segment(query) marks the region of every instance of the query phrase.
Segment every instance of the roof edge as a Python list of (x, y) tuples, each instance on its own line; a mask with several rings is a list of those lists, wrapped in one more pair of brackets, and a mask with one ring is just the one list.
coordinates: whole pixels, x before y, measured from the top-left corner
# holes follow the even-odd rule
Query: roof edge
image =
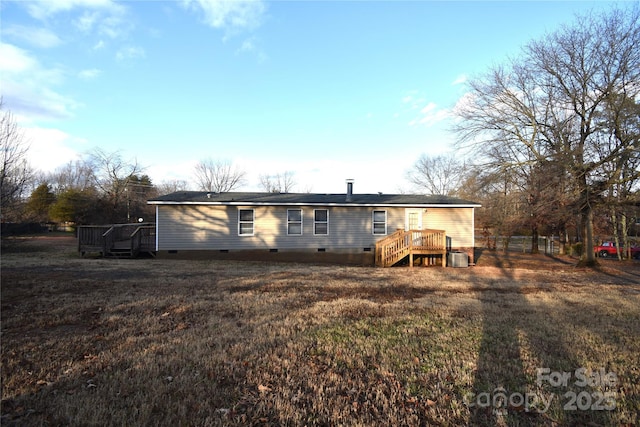
[(385, 203), (364, 203), (352, 202), (338, 203), (304, 202), (260, 202), (238, 201), (220, 201), (216, 202), (194, 201), (165, 201), (149, 200), (146, 204), (153, 205), (200, 205), (223, 206), (324, 206), (347, 207), (418, 207), (422, 208), (437, 207), (450, 207), (477, 208), (483, 205), (474, 203)]

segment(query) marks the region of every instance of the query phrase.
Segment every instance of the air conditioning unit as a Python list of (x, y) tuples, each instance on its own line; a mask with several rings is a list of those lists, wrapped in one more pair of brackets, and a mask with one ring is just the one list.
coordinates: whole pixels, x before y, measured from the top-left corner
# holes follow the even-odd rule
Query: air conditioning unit
[(467, 253), (461, 252), (448, 252), (448, 266), (456, 268), (469, 267), (469, 259)]

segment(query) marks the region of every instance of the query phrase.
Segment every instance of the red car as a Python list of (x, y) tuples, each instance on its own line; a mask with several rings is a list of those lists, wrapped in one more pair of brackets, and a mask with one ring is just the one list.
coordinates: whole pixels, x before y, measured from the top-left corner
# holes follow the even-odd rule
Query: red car
[[(614, 242), (604, 242), (599, 246), (595, 246), (594, 250), (597, 255), (603, 258), (612, 257), (617, 257), (617, 250), (616, 246)], [(633, 258), (640, 259), (640, 247), (635, 246), (631, 246), (631, 257)]]

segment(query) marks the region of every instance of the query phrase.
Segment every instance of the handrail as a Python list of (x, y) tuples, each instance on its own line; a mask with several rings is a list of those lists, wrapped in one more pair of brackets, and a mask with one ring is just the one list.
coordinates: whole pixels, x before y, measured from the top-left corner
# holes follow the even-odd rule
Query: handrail
[(376, 245), (376, 250), (377, 264), (383, 266), (388, 266), (393, 264), (408, 255), (409, 241), (406, 237), (408, 234), (403, 231), (402, 232), (394, 233), (393, 238)]
[(444, 265), (446, 252), (446, 232), (443, 230), (399, 230), (378, 241), (376, 244), (375, 262), (377, 266), (387, 267), (396, 263), (408, 255), (413, 255), (413, 253), (430, 253), (442, 255)]
[[(152, 233), (151, 232), (156, 228), (153, 226), (138, 226), (135, 230), (130, 236), (131, 244), (131, 252), (132, 256), (137, 256), (140, 251), (140, 248), (148, 245), (143, 245), (142, 240), (144, 238), (151, 237)], [(144, 235), (146, 230), (151, 231), (146, 235)]]
[(134, 256), (138, 254), (139, 248), (141, 244), (141, 235), (139, 232), (141, 228), (142, 227), (137, 227), (133, 233), (130, 236), (131, 250), (131, 254)]
[(111, 226), (107, 231), (102, 234), (103, 237), (108, 237), (106, 236), (114, 232), (114, 226)]
[(113, 246), (114, 240), (114, 226), (110, 228), (102, 235), (103, 239), (103, 255), (104, 257)]
[(381, 239), (376, 242), (376, 245), (383, 245), (395, 240), (401, 235), (405, 233), (405, 230), (399, 229), (397, 230), (391, 234)]

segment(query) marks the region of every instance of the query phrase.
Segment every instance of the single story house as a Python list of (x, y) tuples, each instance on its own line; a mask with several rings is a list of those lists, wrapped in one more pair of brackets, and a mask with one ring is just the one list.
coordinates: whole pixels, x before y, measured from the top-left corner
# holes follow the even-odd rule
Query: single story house
[[(444, 265), (446, 251), (459, 251), (467, 253), (472, 263), (474, 255), (474, 210), (479, 204), (451, 197), (398, 194), (353, 194), (353, 182), (348, 182), (346, 194), (238, 192), (216, 193), (212, 192), (190, 191), (176, 192), (147, 201), (156, 207), (156, 255), (163, 258), (216, 258), (326, 262), (390, 266), (410, 256), (438, 257)], [(383, 252), (391, 254), (384, 261), (381, 257)], [(406, 234), (413, 229), (413, 235)]]

